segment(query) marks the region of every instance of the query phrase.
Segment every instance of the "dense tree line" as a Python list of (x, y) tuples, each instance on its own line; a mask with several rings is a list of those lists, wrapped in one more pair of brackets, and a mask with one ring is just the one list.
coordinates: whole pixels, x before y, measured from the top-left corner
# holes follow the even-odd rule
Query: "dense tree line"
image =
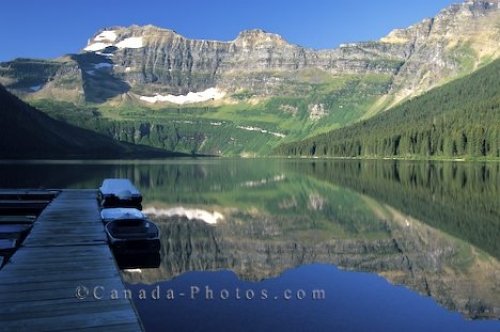
[(87, 129), (112, 138), (118, 141), (126, 142), (159, 148), (171, 151), (181, 151), (185, 153), (195, 153), (205, 137), (200, 134), (199, 126), (189, 125), (172, 121), (133, 119), (127, 120), (107, 118), (101, 115), (100, 111), (96, 108), (80, 106), (67, 102), (56, 102), (48, 100), (40, 100), (32, 102), (34, 105), (53, 118), (77, 126)]
[(282, 155), (305, 156), (375, 157), (477, 157), (500, 158), (500, 60), (497, 60), (470, 75), (447, 84), (406, 102), (394, 108), (365, 121), (299, 142), (285, 144), (277, 148), (275, 152)]
[(42, 159), (61, 158), (65, 159), (74, 158), (96, 159), (103, 158), (114, 158), (163, 157), (180, 155), (156, 149), (119, 142), (106, 136), (50, 117), (37, 109), (30, 106), (9, 92), (0, 84), (0, 159)]
[(391, 206), (431, 226), (470, 243), (487, 252), (495, 258), (500, 258), (500, 209), (499, 201), (500, 191), (500, 164), (485, 162), (464, 163), (460, 162), (436, 162), (385, 160), (325, 160), (311, 163), (298, 162), (286, 164), (299, 174), (310, 174), (321, 180), (365, 194)]

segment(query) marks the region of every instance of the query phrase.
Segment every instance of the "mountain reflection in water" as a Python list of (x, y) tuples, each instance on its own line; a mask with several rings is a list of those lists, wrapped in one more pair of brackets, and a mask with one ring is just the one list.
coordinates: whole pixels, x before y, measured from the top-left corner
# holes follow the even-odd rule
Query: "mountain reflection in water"
[[(144, 194), (144, 208), (160, 228), (162, 239), (161, 259), (159, 268), (142, 269), (140, 273), (123, 271), (126, 282), (152, 284), (166, 281), (190, 271), (232, 270), (244, 281), (260, 281), (279, 276), (287, 270), (307, 264), (326, 263), (350, 270), (376, 273), (393, 283), (404, 285), (418, 293), (430, 296), (444, 307), (470, 318), (500, 319), (500, 165), (496, 163), (305, 160), (221, 160), (206, 159), (177, 161), (55, 164), (51, 163), (13, 164), (0, 164), (0, 171), (10, 176), (0, 179), (0, 187), (49, 187), (96, 188), (105, 177), (129, 177)], [(219, 217), (211, 224), (195, 218), (187, 212), (196, 210)], [(171, 216), (172, 208), (188, 217)]]

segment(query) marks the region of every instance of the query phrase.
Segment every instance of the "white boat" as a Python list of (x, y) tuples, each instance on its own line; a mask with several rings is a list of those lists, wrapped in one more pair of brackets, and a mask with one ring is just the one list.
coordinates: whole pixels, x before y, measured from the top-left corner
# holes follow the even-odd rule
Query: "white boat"
[(126, 179), (118, 178), (112, 178), (108, 179), (105, 179), (99, 189), (99, 197), (102, 207), (134, 207), (141, 208), (142, 196), (138, 189), (132, 184), (130, 180)]
[(101, 218), (104, 223), (109, 222), (113, 220), (124, 219), (145, 219), (146, 217), (141, 211), (135, 208), (105, 208), (101, 210)]

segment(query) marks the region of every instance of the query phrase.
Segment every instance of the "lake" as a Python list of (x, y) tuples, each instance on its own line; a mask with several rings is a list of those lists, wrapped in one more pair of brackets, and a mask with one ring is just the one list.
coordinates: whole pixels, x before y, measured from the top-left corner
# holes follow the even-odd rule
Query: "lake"
[(160, 228), (162, 245), (155, 267), (123, 269), (123, 277), (133, 294), (146, 294), (145, 298), (134, 297), (134, 302), (147, 331), (210, 331), (214, 330), (267, 331), (500, 331), (500, 163), (267, 159), (179, 159), (163, 161), (41, 161), (0, 163), (0, 188), (97, 188), (105, 177), (123, 177), (131, 179), (144, 195), (143, 209)]

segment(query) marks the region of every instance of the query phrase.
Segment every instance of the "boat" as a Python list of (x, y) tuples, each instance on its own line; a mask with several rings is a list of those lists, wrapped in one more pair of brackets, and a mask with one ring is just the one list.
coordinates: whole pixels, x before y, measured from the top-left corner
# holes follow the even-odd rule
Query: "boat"
[(124, 219), (145, 219), (146, 217), (141, 211), (135, 208), (105, 208), (101, 210), (101, 218), (103, 223), (107, 223), (113, 220)]
[(142, 196), (138, 189), (132, 184), (130, 180), (121, 178), (112, 178), (108, 179), (105, 179), (99, 189), (99, 199), (102, 207), (129, 207), (142, 208), (141, 204), (142, 200)]
[(152, 222), (145, 218), (140, 219), (136, 218), (131, 219), (118, 219), (109, 221), (105, 226), (105, 229), (111, 246), (114, 251), (120, 253), (135, 252), (156, 252), (160, 250), (160, 240), (158, 227)]

